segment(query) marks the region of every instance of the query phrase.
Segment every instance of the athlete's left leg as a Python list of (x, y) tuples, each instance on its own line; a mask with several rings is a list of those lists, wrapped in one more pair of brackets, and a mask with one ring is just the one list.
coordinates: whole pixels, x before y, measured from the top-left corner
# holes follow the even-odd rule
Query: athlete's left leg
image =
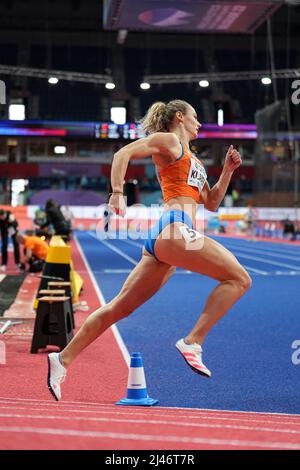
[(136, 309), (154, 295), (167, 281), (174, 272), (175, 268), (165, 263), (159, 261), (145, 251), (140, 261), (130, 274), (124, 284), (118, 295), (108, 303), (91, 314), (87, 319), (76, 335), (61, 353), (60, 358), (64, 367), (68, 367), (79, 353), (96, 339), (109, 327), (116, 322), (129, 315)]

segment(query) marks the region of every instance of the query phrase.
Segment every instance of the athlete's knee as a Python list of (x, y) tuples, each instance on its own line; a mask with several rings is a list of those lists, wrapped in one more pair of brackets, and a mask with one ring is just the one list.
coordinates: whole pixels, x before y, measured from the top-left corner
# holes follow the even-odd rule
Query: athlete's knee
[(238, 284), (241, 291), (242, 295), (248, 291), (251, 287), (252, 283), (252, 279), (249, 274), (246, 270), (242, 269), (238, 274), (236, 280)]

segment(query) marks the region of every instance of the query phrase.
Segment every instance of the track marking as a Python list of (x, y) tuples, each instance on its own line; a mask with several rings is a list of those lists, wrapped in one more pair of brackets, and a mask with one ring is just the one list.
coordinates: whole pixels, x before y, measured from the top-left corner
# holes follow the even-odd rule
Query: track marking
[(277, 428), (278, 429), (271, 428), (252, 426), (239, 425), (235, 424), (223, 424), (196, 423), (192, 423), (188, 421), (185, 422), (181, 419), (176, 421), (156, 419), (134, 419), (126, 417), (122, 418), (106, 417), (86, 417), (51, 415), (44, 415), (5, 413), (0, 413), (0, 417), (18, 419), (22, 419), (53, 420), (95, 422), (112, 423), (131, 423), (136, 424), (159, 425), (174, 426), (198, 428), (221, 429), (240, 430), (245, 431), (290, 434), (300, 434), (300, 430), (295, 429)]
[(291, 254), (294, 252), (297, 253), (297, 249), (299, 249), (299, 240), (297, 244), (289, 243), (274, 241), (267, 241), (263, 239), (250, 240), (250, 239), (234, 237), (224, 237), (216, 235), (212, 235), (214, 236), (210, 237), (221, 241), (222, 239), (222, 244), (227, 245), (226, 240), (228, 240), (228, 243), (234, 243), (239, 244), (239, 242), (244, 245), (252, 246), (258, 249), (282, 252), (283, 249), (287, 251)]
[(235, 249), (244, 251), (249, 252), (253, 252), (258, 255), (265, 254), (263, 255), (279, 258), (290, 259), (294, 261), (300, 261), (300, 257), (298, 256), (290, 256), (291, 254), (289, 251), (289, 255), (285, 254), (286, 253), (280, 252), (283, 254), (279, 254), (279, 252), (270, 252), (270, 250), (266, 250), (253, 248), (244, 247), (244, 246), (233, 245), (229, 245), (228, 248), (232, 249), (230, 250), (235, 250)]
[(257, 274), (266, 275), (270, 274), (269, 273), (265, 271), (257, 269), (258, 268), (253, 268), (249, 266), (243, 265), (245, 269), (248, 269), (246, 270), (251, 271)]
[(131, 269), (104, 269), (102, 272), (105, 274), (125, 274), (125, 273), (127, 274), (131, 272), (133, 270)]
[(114, 432), (81, 431), (75, 430), (70, 430), (54, 428), (35, 428), (27, 426), (0, 426), (0, 432), (13, 433), (48, 435), (80, 437), (109, 439), (120, 440), (146, 441), (182, 443), (189, 444), (199, 444), (215, 446), (247, 447), (262, 448), (296, 450), (300, 450), (300, 443), (296, 444), (285, 442), (277, 442), (245, 441), (234, 439), (211, 439), (196, 437), (185, 436), (161, 435), (137, 434), (130, 434)]
[(300, 267), (283, 263), (277, 262), (272, 261), (264, 259), (254, 256), (248, 255), (235, 251), (234, 255), (242, 257), (243, 258), (249, 259), (261, 262), (262, 263), (269, 264), (277, 266), (280, 266), (292, 269), (292, 270), (299, 271), (300, 273)]
[(125, 253), (121, 250), (115, 247), (109, 243), (103, 240), (99, 240), (96, 236), (90, 233), (89, 234), (90, 236), (95, 239), (100, 243), (101, 243), (105, 246), (113, 251), (134, 265), (138, 265), (138, 261), (132, 258)]
[[(74, 240), (77, 248), (82, 258), (93, 285), (100, 301), (101, 305), (105, 305), (106, 301), (102, 292), (96, 280), (83, 251), (78, 240), (75, 235)], [(110, 327), (114, 335), (116, 341), (120, 349), (126, 364), (129, 368), (130, 362), (130, 356), (127, 348), (122, 338), (116, 325), (115, 324)]]
[[(125, 239), (121, 239), (121, 241), (122, 241), (133, 246), (135, 246), (139, 248), (143, 248), (143, 244), (145, 243), (139, 243), (132, 240)], [(143, 242), (145, 241), (144, 239)]]
[[(291, 426), (300, 426), (300, 421), (296, 422), (292, 421), (272, 421), (243, 418), (227, 418), (211, 415), (207, 416), (207, 415), (200, 414), (196, 416), (186, 415), (180, 415), (180, 420), (174, 421), (152, 419), (157, 417), (172, 418), (178, 418), (178, 415), (167, 413), (156, 413), (151, 414), (151, 410), (144, 412), (139, 412), (132, 409), (132, 414), (127, 411), (88, 410), (66, 409), (59, 409), (63, 413), (79, 413), (108, 414), (123, 416), (127, 417), (123, 419), (112, 418), (110, 417), (104, 418), (93, 416), (91, 418), (87, 416), (82, 417), (64, 416), (57, 414), (52, 416), (38, 415), (21, 415), (13, 413), (1, 413), (0, 417), (21, 418), (54, 419), (72, 420), (79, 421), (85, 420), (90, 421), (108, 421), (141, 423), (160, 424), (164, 424), (179, 425), (197, 427), (226, 427), (234, 429), (261, 430), (265, 432), (269, 431), (274, 432), (279, 432), (278, 429), (270, 428), (255, 428), (249, 424), (253, 424), (251, 423)], [(240, 424), (236, 425), (213, 424), (215, 425), (199, 423), (190, 423), (191, 418), (199, 420), (246, 422), (249, 426), (242, 428)], [(7, 406), (9, 407), (0, 407), (0, 411), (11, 410), (36, 411), (53, 411), (46, 408), (30, 408)], [(288, 430), (286, 429), (281, 432), (287, 432), (292, 431), (292, 433), (300, 434), (300, 430), (294, 429)], [(128, 416), (141, 416), (148, 419), (128, 419)], [(181, 420), (184, 419), (189, 420), (185, 422)]]
[[(232, 410), (224, 410), (200, 408), (180, 407), (167, 407), (159, 406), (151, 409), (151, 412), (159, 413), (163, 410), (174, 411), (180, 415), (188, 411), (192, 412), (191, 416), (199, 417), (204, 413), (214, 415), (236, 415), (241, 414), (247, 416), (252, 415), (264, 418), (265, 416), (270, 417), (285, 417), (298, 419), (299, 423), (300, 414), (277, 413), (267, 412), (244, 411)], [(74, 401), (66, 401), (59, 403), (52, 403), (52, 401), (46, 400), (0, 397), (0, 400), (5, 400), (4, 405), (16, 402), (17, 405), (20, 402), (25, 402), (24, 405), (28, 404), (32, 406), (47, 406), (54, 407), (57, 409), (61, 409), (65, 406), (88, 407), (97, 407), (100, 411), (104, 408), (109, 408), (116, 409), (115, 405), (110, 403), (98, 403)], [(148, 408), (144, 413), (151, 413)], [(142, 409), (138, 410), (142, 412)], [(34, 403), (27, 403), (32, 402)]]
[[(295, 266), (273, 261), (263, 260), (260, 258), (245, 254), (235, 252), (236, 255), (247, 259), (252, 259), (260, 262), (277, 266), (287, 267), (294, 270), (286, 273), (278, 272), (272, 273), (245, 265), (243, 265), (246, 269), (256, 274), (265, 275), (295, 275), (300, 274), (300, 267)], [(89, 232), (90, 237), (91, 236), (118, 254), (133, 264), (135, 265), (139, 262), (129, 256), (121, 250), (102, 240), (100, 240), (95, 236)], [(141, 247), (141, 245), (135, 242), (130, 241), (130, 244)], [(184, 271), (177, 274), (184, 274), (182, 273), (188, 274), (193, 273), (190, 271)], [(129, 241), (121, 239), (124, 243), (129, 243)], [(241, 246), (240, 249), (244, 249)]]
[[(122, 256), (126, 259), (132, 262), (133, 258), (131, 258), (127, 255), (121, 250), (108, 244), (107, 244), (109, 248), (116, 252)], [(258, 274), (266, 275), (269, 274), (265, 271), (254, 268), (244, 266), (247, 267), (245, 268), (252, 271)], [(126, 270), (105, 270), (106, 273), (114, 273), (112, 274), (127, 272)], [(141, 247), (142, 245), (138, 244), (138, 243), (126, 240), (122, 240), (123, 242), (128, 243), (135, 246)], [(183, 271), (176, 273), (179, 274), (198, 274), (191, 271), (187, 270), (183, 270)], [(90, 234), (94, 238), (96, 238), (99, 242), (101, 241), (103, 244), (103, 241), (97, 239), (94, 235)], [(134, 263), (137, 264), (137, 262)]]
[[(234, 410), (212, 409), (202, 408), (180, 407), (168, 407), (160, 406), (151, 409), (154, 410), (159, 410), (163, 409), (186, 412), (186, 410), (203, 412), (202, 411), (215, 413), (215, 412), (227, 414), (235, 413), (238, 414), (251, 414), (265, 416), (279, 416), (300, 417), (300, 414), (299, 414), (268, 412), (244, 411)], [(89, 402), (75, 401), (68, 400), (58, 403), (52, 403), (52, 400), (40, 399), (18, 398), (10, 397), (6, 397), (0, 396), (0, 400), (6, 400), (16, 402), (33, 402), (37, 404), (42, 404), (60, 407), (61, 404), (68, 405), (92, 406), (103, 407), (114, 407), (114, 405), (110, 403)]]

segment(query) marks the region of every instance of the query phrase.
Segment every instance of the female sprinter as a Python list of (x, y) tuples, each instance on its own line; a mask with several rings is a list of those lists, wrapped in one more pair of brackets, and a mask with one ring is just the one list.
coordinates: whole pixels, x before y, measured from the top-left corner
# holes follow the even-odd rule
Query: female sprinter
[(114, 155), (111, 176), (112, 192), (109, 202), (111, 208), (117, 213), (123, 216), (126, 208), (123, 193), (123, 181), (130, 160), (141, 158), (151, 155), (160, 181), (164, 200), (164, 212), (156, 227), (151, 229), (143, 249), (143, 254), (141, 260), (128, 277), (118, 295), (108, 303), (90, 315), (76, 335), (61, 353), (53, 353), (48, 355), (48, 387), (57, 401), (61, 399), (60, 385), (66, 375), (66, 370), (82, 350), (102, 334), (108, 327), (129, 315), (150, 298), (162, 287), (178, 267), (210, 277), (220, 282), (210, 294), (199, 318), (191, 331), (176, 343), (176, 347), (193, 371), (209, 378), (212, 374), (202, 362), (202, 343), (213, 326), (250, 287), (252, 279), (231, 253), (217, 242), (194, 230), (197, 205), (201, 202), (209, 211), (216, 211), (224, 197), (233, 173), (241, 164), (241, 159), (239, 154), (231, 145), (226, 155), (223, 170), (217, 183), (211, 189), (206, 180), (206, 173), (200, 161), (195, 158), (189, 149), (189, 142), (197, 137), (200, 126), (195, 110), (186, 101), (174, 100), (167, 103), (159, 102), (152, 105), (142, 121), (143, 128), (149, 135), (125, 146)]

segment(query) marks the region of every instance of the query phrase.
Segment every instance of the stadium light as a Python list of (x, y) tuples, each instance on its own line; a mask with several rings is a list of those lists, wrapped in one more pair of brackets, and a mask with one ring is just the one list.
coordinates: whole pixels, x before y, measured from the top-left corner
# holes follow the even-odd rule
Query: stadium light
[(146, 90), (150, 89), (151, 86), (150, 83), (146, 82), (143, 82), (140, 84), (140, 88), (144, 90)]
[(108, 82), (105, 84), (105, 88), (111, 90), (115, 88), (115, 84), (112, 82)]
[(268, 77), (263, 77), (261, 80), (262, 84), (266, 85), (270, 85), (272, 82), (272, 80)]
[(54, 153), (57, 154), (65, 154), (66, 152), (66, 146), (55, 146), (54, 149)]
[(199, 82), (199, 86), (203, 88), (209, 87), (209, 82), (206, 80), (200, 80)]
[(9, 120), (25, 120), (25, 105), (23, 104), (10, 104), (9, 107)]
[(111, 107), (110, 109), (111, 121), (115, 123), (115, 124), (122, 125), (126, 123), (126, 108), (124, 107)]
[(55, 77), (51, 77), (48, 79), (48, 83), (50, 84), (54, 84), (53, 85), (57, 84), (59, 80), (57, 80), (59, 79)]
[(224, 124), (224, 113), (223, 109), (219, 108), (221, 109), (218, 109), (218, 124), (221, 128)]

